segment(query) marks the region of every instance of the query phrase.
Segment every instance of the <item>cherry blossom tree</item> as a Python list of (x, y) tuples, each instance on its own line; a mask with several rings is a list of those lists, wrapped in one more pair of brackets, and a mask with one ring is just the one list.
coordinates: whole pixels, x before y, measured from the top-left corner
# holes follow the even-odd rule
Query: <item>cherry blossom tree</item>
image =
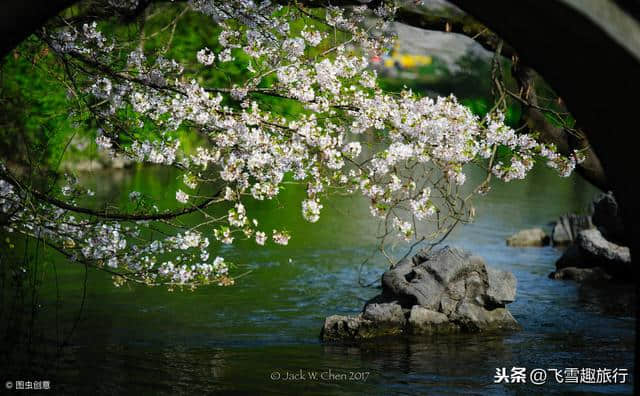
[[(234, 278), (224, 257), (209, 254), (222, 244), (231, 244), (238, 238), (255, 240), (256, 248), (271, 243), (285, 245), (294, 237), (286, 229), (264, 229), (259, 219), (247, 210), (246, 201), (276, 199), (286, 177), (306, 187), (306, 198), (299, 203), (302, 217), (315, 224), (326, 209), (322, 203), (332, 194), (362, 194), (369, 200), (371, 215), (379, 219), (385, 231), (380, 238), (380, 251), (395, 237), (414, 243), (441, 240), (455, 225), (473, 220), (473, 197), (489, 192), (491, 176), (507, 181), (524, 178), (539, 159), (566, 177), (584, 157), (579, 151), (564, 157), (551, 145), (542, 143), (507, 126), (504, 120), (504, 96), (485, 117), (476, 116), (453, 96), (430, 98), (411, 91), (387, 92), (380, 88), (375, 71), (368, 66), (369, 57), (387, 52), (394, 40), (387, 29), (395, 14), (394, 3), (382, 3), (374, 7), (359, 6), (314, 8), (301, 3), (195, 0), (173, 4), (157, 3), (142, 10), (143, 17), (131, 23), (126, 17), (133, 10), (140, 11), (137, 0), (111, 0), (74, 5), (36, 32), (28, 57), (51, 56), (59, 68), (56, 75), (69, 94), (69, 116), (90, 120), (78, 126), (79, 134), (92, 124), (96, 147), (110, 156), (123, 156), (136, 163), (161, 165), (179, 170), (184, 186), (174, 193), (180, 209), (168, 211), (142, 205), (134, 212), (124, 208), (97, 210), (87, 204), (93, 193), (72, 176), (55, 174), (39, 184), (23, 178), (4, 160), (0, 165), (0, 222), (5, 231), (39, 239), (71, 260), (112, 273), (116, 286), (128, 282), (193, 288), (206, 284), (233, 285)], [(179, 59), (168, 56), (179, 24), (193, 22), (193, 15), (214, 27), (216, 37), (206, 37), (198, 49)], [(478, 185), (467, 187), (467, 167), (475, 165), (484, 169), (488, 176)], [(274, 99), (297, 106), (296, 114), (283, 114), (268, 104)], [(185, 136), (198, 136), (202, 143), (196, 149), (184, 150), (180, 143)], [(198, 225), (186, 227), (177, 220), (192, 213), (201, 217)], [(151, 231), (163, 227), (163, 238), (149, 237)], [(166, 19), (167, 12), (173, 15), (162, 27), (149, 22)], [(213, 207), (226, 207), (225, 216), (214, 215)], [(131, 201), (142, 200), (141, 193), (130, 191)], [(240, 73), (230, 71), (238, 63), (243, 67)]]

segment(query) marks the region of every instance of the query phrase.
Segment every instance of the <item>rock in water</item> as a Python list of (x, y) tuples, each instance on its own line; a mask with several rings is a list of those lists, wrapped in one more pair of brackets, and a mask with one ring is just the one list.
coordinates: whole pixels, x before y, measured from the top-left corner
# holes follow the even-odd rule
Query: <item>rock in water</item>
[(599, 194), (593, 201), (592, 206), (591, 215), (587, 215), (567, 214), (560, 217), (555, 224), (553, 229), (551, 238), (554, 245), (560, 246), (565, 245), (570, 245), (576, 242), (578, 236), (581, 231), (593, 228), (597, 228), (604, 238), (617, 244), (624, 244), (625, 238), (623, 220), (616, 201), (612, 193)]
[(609, 281), (613, 278), (600, 267), (589, 268), (566, 267), (551, 273), (549, 277), (553, 279), (564, 280), (572, 280), (578, 282), (596, 282)]
[(457, 325), (449, 321), (449, 319), (446, 314), (431, 310), (415, 304), (410, 310), (407, 330), (411, 334), (437, 334), (456, 332), (458, 329)]
[[(629, 248), (607, 241), (600, 232), (599, 230), (595, 228), (581, 231), (578, 235), (575, 244), (568, 248), (556, 263), (557, 271), (549, 276), (555, 279), (567, 279), (582, 280), (588, 278), (592, 278), (592, 274), (602, 274), (602, 272), (608, 276), (600, 276), (600, 278), (605, 279), (615, 278), (623, 280), (632, 278), (632, 266), (630, 252)], [(573, 270), (563, 270), (567, 268), (589, 268), (594, 269), (599, 268), (596, 272), (587, 272), (581, 271), (585, 274), (578, 274), (579, 271)]]
[(593, 201), (593, 212), (591, 217), (594, 225), (599, 229), (604, 238), (617, 244), (625, 244), (626, 239), (623, 221), (618, 205), (612, 193), (611, 192), (604, 194), (602, 194)]
[(516, 278), (509, 272), (487, 267), (483, 259), (456, 248), (446, 247), (436, 252), (421, 251), (411, 259), (405, 259), (382, 275), (382, 293), (365, 304), (362, 313), (354, 316), (344, 316), (334, 315), (326, 318), (321, 335), (324, 341), (359, 341), (379, 336), (404, 334), (421, 335), (520, 329), (519, 325), (507, 309), (505, 305), (514, 301), (516, 292)]
[(559, 218), (553, 228), (551, 237), (552, 241), (555, 246), (564, 246), (572, 244), (575, 240), (580, 231), (594, 227), (590, 216), (573, 214), (566, 214)]
[(556, 263), (556, 270), (548, 276), (553, 279), (565, 279), (583, 282), (592, 282), (616, 280), (632, 280), (632, 266), (629, 248), (621, 245), (628, 239), (625, 234), (622, 218), (616, 201), (611, 192), (605, 194), (601, 194), (593, 200), (591, 216), (568, 215), (562, 216), (556, 224), (552, 235), (554, 244), (571, 244)]
[(522, 230), (513, 235), (506, 240), (508, 246), (520, 247), (539, 246), (544, 246), (549, 244), (550, 239), (548, 235), (540, 228), (534, 228), (532, 229), (528, 229)]

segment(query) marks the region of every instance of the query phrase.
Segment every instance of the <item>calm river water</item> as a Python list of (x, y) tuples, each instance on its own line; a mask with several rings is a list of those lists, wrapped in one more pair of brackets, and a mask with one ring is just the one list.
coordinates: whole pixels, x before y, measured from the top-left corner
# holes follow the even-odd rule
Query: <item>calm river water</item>
[[(325, 316), (336, 313), (355, 314), (378, 289), (358, 287), (359, 265), (374, 249), (376, 224), (369, 216), (366, 203), (357, 198), (336, 198), (326, 203), (322, 218), (316, 225), (303, 222), (296, 200), (303, 192), (291, 185), (277, 202), (249, 206), (265, 215), (266, 228), (286, 221), (294, 235), (289, 247), (256, 248), (254, 244), (238, 244), (218, 252), (252, 272), (229, 288), (208, 287), (192, 292), (176, 292), (138, 287), (113, 288), (110, 279), (100, 272), (89, 271), (85, 306), (70, 343), (57, 360), (44, 353), (48, 346), (36, 346), (32, 354), (12, 366), (12, 380), (48, 380), (59, 393), (88, 394), (200, 394), (219, 393), (242, 394), (270, 393), (341, 394), (631, 394), (631, 385), (558, 384), (550, 377), (545, 385), (493, 383), (497, 368), (522, 367), (527, 369), (618, 368), (633, 370), (634, 326), (627, 289), (619, 285), (606, 290), (578, 286), (574, 283), (547, 279), (561, 251), (553, 248), (509, 248), (504, 238), (521, 229), (534, 226), (551, 227), (547, 224), (565, 212), (584, 211), (596, 192), (578, 177), (563, 179), (545, 169), (538, 169), (527, 181), (494, 184), (493, 192), (476, 201), (478, 217), (475, 223), (458, 228), (446, 242), (483, 256), (490, 265), (513, 272), (518, 280), (517, 299), (509, 308), (524, 330), (510, 334), (383, 340), (364, 346), (323, 345), (317, 338)], [(53, 346), (68, 334), (80, 307), (84, 270), (49, 257), (35, 325)], [(127, 199), (121, 186), (152, 192), (157, 199), (171, 199), (179, 185), (172, 173), (153, 170), (122, 172), (114, 185), (98, 174), (91, 179), (99, 195)], [(379, 257), (369, 262), (361, 272), (365, 282), (373, 281), (387, 266)], [(405, 246), (397, 246), (395, 255), (403, 255)], [(55, 288), (54, 263), (60, 288)]]

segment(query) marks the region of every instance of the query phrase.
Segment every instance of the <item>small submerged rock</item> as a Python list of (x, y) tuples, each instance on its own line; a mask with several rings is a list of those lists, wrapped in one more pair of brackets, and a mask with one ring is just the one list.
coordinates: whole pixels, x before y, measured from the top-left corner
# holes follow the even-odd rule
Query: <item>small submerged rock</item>
[(613, 278), (600, 267), (590, 268), (566, 267), (550, 273), (550, 278), (561, 280), (571, 280), (579, 282), (592, 282), (609, 281)]
[(540, 228), (534, 228), (522, 230), (513, 235), (506, 240), (507, 246), (520, 247), (541, 246), (545, 246), (549, 244), (550, 240), (549, 236)]
[(381, 336), (405, 334), (418, 335), (448, 334), (458, 332), (477, 332), (501, 330), (516, 330), (520, 327), (505, 305), (514, 301), (516, 292), (516, 279), (510, 272), (494, 269), (487, 266), (482, 258), (474, 256), (458, 248), (447, 247), (435, 252), (420, 252), (411, 259), (404, 259), (382, 275), (382, 293), (367, 302), (361, 313), (354, 316), (333, 315), (326, 318), (321, 334), (324, 341), (359, 341)]

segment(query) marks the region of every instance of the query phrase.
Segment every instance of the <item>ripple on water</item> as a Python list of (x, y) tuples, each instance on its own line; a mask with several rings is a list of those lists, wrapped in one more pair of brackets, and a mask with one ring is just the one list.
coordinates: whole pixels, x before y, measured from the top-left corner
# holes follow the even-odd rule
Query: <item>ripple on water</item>
[[(566, 394), (588, 392), (595, 394), (631, 394), (630, 385), (592, 386), (561, 384), (543, 386), (492, 383), (496, 368), (527, 367), (532, 368), (600, 367), (633, 369), (634, 341), (633, 299), (628, 290), (618, 285), (599, 289), (547, 278), (562, 251), (552, 248), (508, 248), (504, 239), (518, 229), (543, 226), (561, 214), (585, 207), (595, 192), (573, 178), (563, 181), (543, 172), (532, 182), (495, 185), (493, 193), (477, 202), (478, 221), (455, 231), (447, 242), (484, 257), (489, 265), (513, 272), (518, 280), (517, 300), (508, 307), (523, 327), (522, 332), (494, 335), (464, 335), (423, 339), (384, 339), (357, 347), (320, 344), (318, 336), (325, 315), (358, 313), (365, 301), (379, 292), (375, 287), (359, 288), (358, 279), (373, 284), (388, 265), (379, 256), (360, 266), (376, 247), (370, 237), (376, 226), (368, 221), (362, 202), (336, 200), (337, 213), (352, 215), (328, 216), (323, 221), (330, 225), (331, 232), (324, 232), (322, 227), (297, 230), (302, 242), (293, 240), (290, 249), (275, 247), (256, 249), (243, 244), (223, 252), (233, 261), (252, 271), (231, 288), (205, 288), (193, 292), (167, 294), (165, 290), (115, 289), (98, 274), (92, 274), (87, 303), (71, 347), (65, 349), (63, 359), (53, 368), (48, 354), (23, 366), (47, 375), (71, 393), (117, 394), (122, 393), (184, 394), (189, 393), (301, 393), (322, 395), (348, 393), (390, 394)], [(271, 381), (270, 372), (302, 371), (333, 372), (369, 371), (367, 381)], [(58, 313), (70, 323), (77, 312), (80, 293), (76, 286), (83, 273), (60, 269), (60, 280), (66, 300)], [(41, 317), (48, 329), (54, 329), (55, 289), (42, 292), (43, 310)], [(397, 248), (393, 254), (400, 256), (404, 250)]]

